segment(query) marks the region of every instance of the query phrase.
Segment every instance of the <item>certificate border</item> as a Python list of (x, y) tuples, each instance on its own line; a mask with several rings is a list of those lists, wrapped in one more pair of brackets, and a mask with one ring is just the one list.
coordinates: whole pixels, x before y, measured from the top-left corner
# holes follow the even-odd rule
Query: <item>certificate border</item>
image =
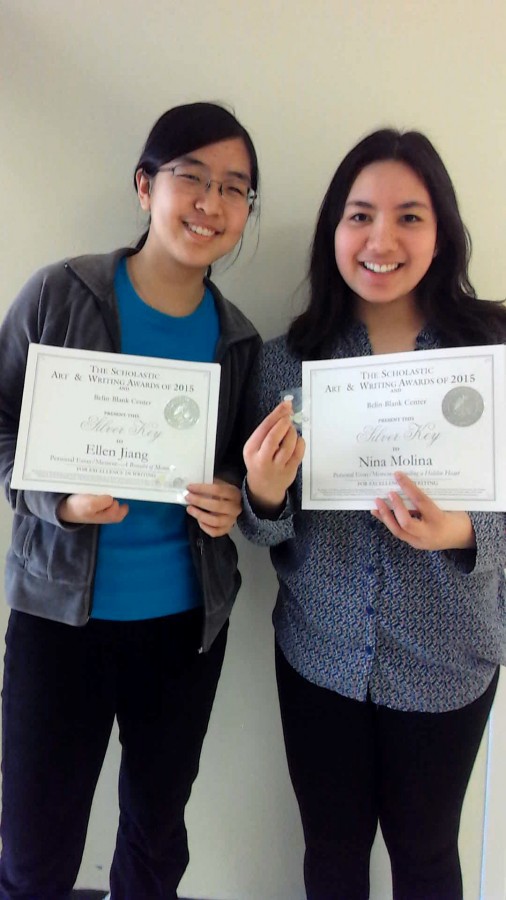
[[(27, 464), (27, 448), (33, 438), (33, 413), (38, 403), (35, 389), (41, 361), (65, 358), (71, 361), (94, 360), (141, 367), (145, 370), (182, 371), (192, 371), (204, 378), (206, 392), (205, 417), (204, 462), (203, 481), (208, 477), (208, 467), (214, 469), (214, 450), (210, 454), (208, 425), (212, 406), (216, 403), (216, 412), (218, 412), (221, 366), (214, 362), (206, 363), (162, 357), (158, 358), (76, 348), (64, 348), (41, 344), (29, 344), (23, 394), (30, 394), (30, 407), (25, 406), (23, 397), (18, 432), (18, 441), (20, 436), (24, 438), (21, 465), (14, 464), (12, 478), (19, 487), (13, 486), (17, 490), (38, 490), (52, 492), (64, 492), (67, 487), (71, 493), (110, 493), (125, 499), (143, 499), (156, 502), (175, 502), (175, 498), (181, 495), (182, 488), (163, 486), (158, 488), (147, 485), (132, 486), (114, 485), (104, 475), (104, 482), (99, 475), (96, 480), (88, 482), (66, 477), (33, 478), (26, 474)], [(213, 378), (211, 367), (216, 367), (218, 378)]]
[[(491, 497), (487, 499), (461, 497), (441, 498), (434, 492), (434, 500), (446, 509), (489, 510), (499, 510), (506, 509), (506, 497), (498, 500), (498, 460), (497, 441), (499, 404), (496, 383), (502, 377), (504, 381), (506, 362), (506, 349), (501, 345), (486, 345), (466, 348), (445, 348), (394, 354), (384, 354), (368, 357), (343, 358), (303, 362), (303, 389), (309, 373), (309, 396), (304, 399), (309, 400), (309, 416), (304, 416), (304, 421), (309, 424), (309, 459), (305, 466), (309, 468), (309, 491), (305, 492), (303, 483), (302, 508), (317, 510), (341, 509), (346, 510), (364, 510), (374, 508), (374, 497), (347, 494), (346, 498), (335, 497), (323, 499), (315, 497), (313, 470), (314, 455), (313, 438), (314, 413), (313, 394), (314, 385), (313, 376), (326, 370), (357, 369), (371, 368), (384, 365), (402, 365), (441, 359), (450, 359), (458, 361), (476, 359), (490, 363), (490, 388), (489, 393), (491, 408), (491, 444), (490, 451), (491, 465)], [(504, 358), (497, 352), (493, 352), (492, 347), (497, 351), (504, 349)], [(502, 431), (506, 437), (504, 425)], [(503, 391), (506, 396), (506, 387)]]

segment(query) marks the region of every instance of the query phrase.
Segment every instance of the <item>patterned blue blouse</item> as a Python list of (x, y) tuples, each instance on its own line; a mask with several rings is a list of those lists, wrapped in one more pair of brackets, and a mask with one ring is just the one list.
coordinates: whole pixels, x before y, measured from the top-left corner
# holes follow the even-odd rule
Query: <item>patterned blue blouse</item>
[[(310, 682), (363, 702), (369, 694), (374, 703), (405, 711), (441, 712), (462, 707), (479, 697), (489, 685), (498, 663), (506, 664), (506, 514), (500, 513), (470, 512), (476, 536), (476, 550), (420, 551), (397, 539), (367, 511), (301, 511), (301, 477), (300, 469), (284, 510), (277, 520), (258, 519), (244, 490), (244, 510), (239, 523), (247, 539), (269, 547), (280, 585), (273, 617), (277, 640), (289, 664)], [(266, 343), (251, 390), (252, 426), (276, 406), (284, 393), (301, 386), (301, 363), (287, 351), (285, 337)], [(335, 359), (372, 354), (366, 328), (356, 322), (340, 338), (333, 355)], [(416, 350), (439, 347), (436, 335), (424, 330), (418, 336)]]

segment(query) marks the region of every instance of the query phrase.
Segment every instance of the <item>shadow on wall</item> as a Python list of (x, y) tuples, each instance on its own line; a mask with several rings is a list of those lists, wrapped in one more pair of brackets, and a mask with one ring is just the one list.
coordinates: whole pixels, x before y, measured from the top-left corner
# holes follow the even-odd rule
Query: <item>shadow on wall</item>
[(294, 225), (289, 223), (283, 226), (283, 230), (269, 226), (261, 218), (258, 245), (255, 250), (257, 231), (253, 230), (246, 241), (244, 249), (233, 265), (222, 267), (218, 265), (214, 268), (212, 276), (226, 297), (234, 302), (252, 321), (265, 340), (285, 332), (292, 319), (299, 314), (305, 305), (307, 287), (304, 281), (309, 255), (310, 229), (302, 224)]

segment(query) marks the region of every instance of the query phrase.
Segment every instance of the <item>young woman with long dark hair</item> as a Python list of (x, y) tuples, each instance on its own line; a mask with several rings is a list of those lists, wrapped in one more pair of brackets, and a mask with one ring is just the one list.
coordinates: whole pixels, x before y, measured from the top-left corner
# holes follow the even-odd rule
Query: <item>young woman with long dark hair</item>
[(365, 900), (369, 895), (369, 859), (378, 821), (390, 854), (395, 900), (457, 900), (463, 896), (457, 840), (464, 796), (497, 685), (499, 663), (506, 662), (505, 514), (443, 511), (402, 472), (397, 475), (399, 486), (416, 509), (413, 516), (397, 491), (370, 512), (302, 510), (300, 464), (305, 448), (290, 419), (291, 405), (278, 399), (301, 385), (301, 361), (502, 342), (506, 339), (506, 310), (500, 304), (478, 300), (468, 278), (470, 242), (460, 216), (452, 183), (438, 153), (423, 134), (385, 129), (370, 134), (348, 153), (333, 177), (320, 210), (311, 252), (308, 306), (284, 336), (266, 344), (251, 389), (252, 415), (259, 424), (244, 448), (247, 470), (242, 529), (251, 540), (272, 547), (271, 554), (280, 585), (274, 614), (277, 678), (288, 765), (299, 804), (306, 842), (305, 881), (309, 900)]
[[(173, 107), (156, 122), (135, 168), (134, 183), (141, 207), (149, 216), (149, 228), (136, 248), (62, 261), (38, 272), (25, 286), (7, 314), (0, 331), (0, 356), (4, 364), (0, 388), (0, 472), (14, 515), (13, 536), (6, 567), (6, 594), (12, 609), (7, 633), (3, 698), (3, 798), (0, 897), (4, 900), (62, 900), (69, 897), (81, 863), (91, 805), (115, 716), (122, 748), (119, 787), (120, 822), (110, 876), (112, 900), (173, 899), (189, 858), (183, 813), (194, 781), (225, 652), (228, 618), (240, 584), (235, 546), (228, 535), (241, 509), (239, 488), (242, 478), (242, 395), (261, 341), (251, 323), (224, 297), (208, 277), (211, 265), (237, 247), (253, 209), (258, 185), (258, 161), (249, 133), (227, 109), (208, 102)], [(121, 502), (111, 496), (53, 494), (12, 489), (11, 483), (27, 349), (30, 342), (91, 350), (220, 363), (221, 373), (214, 483), (188, 486), (187, 506), (139, 501)]]

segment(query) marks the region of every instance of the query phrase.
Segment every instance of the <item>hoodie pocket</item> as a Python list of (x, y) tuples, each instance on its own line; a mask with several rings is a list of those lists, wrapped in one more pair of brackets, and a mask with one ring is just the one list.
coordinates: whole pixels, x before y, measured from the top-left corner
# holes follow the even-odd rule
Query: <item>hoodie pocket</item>
[(37, 523), (36, 517), (31, 516), (15, 517), (13, 528), (12, 543), (12, 551), (17, 558), (21, 559), (25, 564), (29, 557), (34, 533)]

